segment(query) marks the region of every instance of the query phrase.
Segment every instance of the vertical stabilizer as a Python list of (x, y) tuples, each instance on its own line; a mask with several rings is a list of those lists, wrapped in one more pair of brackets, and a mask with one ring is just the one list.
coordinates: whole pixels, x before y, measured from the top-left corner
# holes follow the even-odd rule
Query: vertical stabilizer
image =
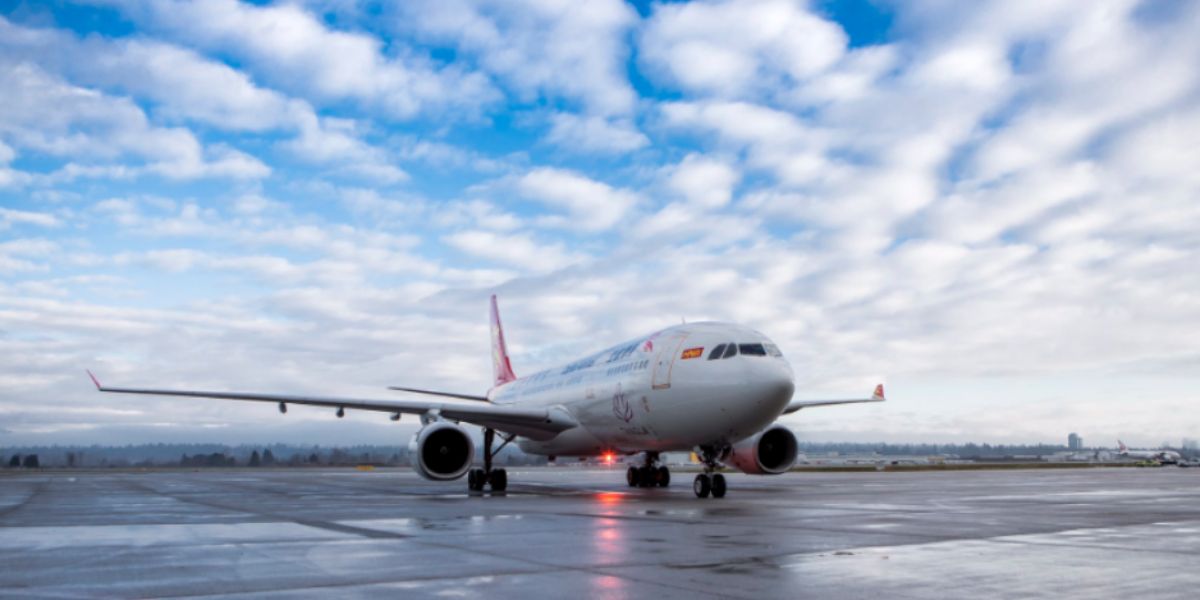
[(494, 371), (494, 385), (498, 386), (516, 379), (508, 355), (498, 310), (496, 296), (492, 294), (490, 315), (491, 327), (492, 354)]

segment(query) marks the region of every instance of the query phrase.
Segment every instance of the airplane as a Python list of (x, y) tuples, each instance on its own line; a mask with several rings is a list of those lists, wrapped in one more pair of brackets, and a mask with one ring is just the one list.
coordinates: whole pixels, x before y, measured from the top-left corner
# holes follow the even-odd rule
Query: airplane
[[(508, 483), (506, 469), (493, 467), (493, 458), (512, 441), (526, 453), (550, 456), (611, 457), (645, 454), (641, 465), (628, 467), (625, 480), (630, 487), (668, 487), (671, 471), (658, 460), (661, 452), (694, 451), (704, 466), (692, 483), (696, 497), (724, 497), (728, 487), (718, 467), (725, 465), (752, 475), (775, 475), (787, 471), (796, 460), (799, 445), (791, 430), (775, 422), (780, 416), (815, 407), (885, 401), (882, 383), (869, 398), (822, 400), (793, 400), (793, 371), (775, 344), (761, 333), (740, 325), (712, 322), (683, 323), (630, 340), (563, 365), (520, 378), (515, 375), (507, 350), (496, 298), (491, 295), (490, 316), (494, 386), (483, 396), (396, 386), (392, 390), (440, 398), (396, 400), (326, 397), (290, 394), (106, 387), (88, 370), (95, 387), (101, 392), (193, 397), (277, 403), (282, 414), (290, 404), (332, 407), (341, 418), (347, 409), (387, 412), (395, 422), (403, 414), (418, 414), (422, 427), (410, 439), (413, 469), (424, 478), (437, 481), (457, 480), (466, 474), (470, 492), (505, 492)], [(479, 426), (483, 431), (483, 468), (474, 468), (475, 443), (461, 423)]]
[(1120, 440), (1118, 440), (1118, 455), (1126, 458), (1142, 460), (1152, 460), (1164, 464), (1177, 464), (1182, 460), (1182, 456), (1178, 452), (1171, 450), (1159, 450), (1143, 451), (1129, 450), (1127, 446)]

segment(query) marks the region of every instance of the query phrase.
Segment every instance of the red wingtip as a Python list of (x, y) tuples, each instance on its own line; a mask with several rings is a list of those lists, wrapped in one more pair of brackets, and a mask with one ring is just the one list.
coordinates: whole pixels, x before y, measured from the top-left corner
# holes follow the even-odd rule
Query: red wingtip
[(882, 384), (878, 384), (875, 389), (873, 396), (874, 398), (885, 399), (884, 388)]
[(90, 370), (85, 370), (98, 390), (103, 389), (101, 384), (96, 377)]

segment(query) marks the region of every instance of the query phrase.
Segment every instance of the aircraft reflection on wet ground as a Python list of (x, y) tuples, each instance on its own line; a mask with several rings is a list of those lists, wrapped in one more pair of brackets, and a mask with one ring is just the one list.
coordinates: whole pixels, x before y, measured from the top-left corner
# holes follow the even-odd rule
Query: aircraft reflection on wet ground
[(715, 501), (696, 500), (688, 485), (661, 489), (628, 489), (618, 470), (529, 469), (502, 495), (468, 496), (458, 485), (427, 482), (406, 471), (242, 470), (215, 471), (30, 473), (0, 475), (0, 564), (21, 567), (0, 569), (0, 595), (118, 597), (233, 594), (267, 597), (363, 596), (402, 591), (406, 596), (531, 597), (991, 597), (1110, 597), (1115, 594), (1190, 598), (1200, 580), (1195, 570), (1179, 567), (1200, 555), (1200, 515), (1192, 472), (1124, 469), (918, 473), (796, 473), (773, 478), (738, 477), (739, 495)]

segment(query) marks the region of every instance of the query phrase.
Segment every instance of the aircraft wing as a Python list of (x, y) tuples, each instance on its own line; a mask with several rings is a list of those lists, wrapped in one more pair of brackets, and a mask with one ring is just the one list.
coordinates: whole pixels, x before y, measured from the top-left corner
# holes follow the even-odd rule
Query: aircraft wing
[(817, 400), (794, 400), (784, 409), (783, 414), (790, 414), (805, 408), (836, 405), (864, 403), (879, 402), (887, 401), (884, 395), (883, 384), (878, 384), (871, 398), (851, 399)]
[(487, 402), (488, 398), (484, 396), (447, 392), (413, 388), (394, 386), (389, 386), (388, 390), (400, 391), (428, 395), (446, 397), (469, 400)]
[(562, 431), (578, 426), (577, 422), (563, 411), (551, 409), (528, 409), (497, 405), (489, 402), (471, 401), (365, 399), (249, 392), (206, 391), (108, 387), (103, 386), (89, 370), (89, 375), (99, 391), (113, 393), (192, 397), (277, 403), (281, 405), (293, 404), (373, 411), (395, 414), (419, 414), (436, 413), (448, 420), (466, 422), (538, 440), (550, 439)]

